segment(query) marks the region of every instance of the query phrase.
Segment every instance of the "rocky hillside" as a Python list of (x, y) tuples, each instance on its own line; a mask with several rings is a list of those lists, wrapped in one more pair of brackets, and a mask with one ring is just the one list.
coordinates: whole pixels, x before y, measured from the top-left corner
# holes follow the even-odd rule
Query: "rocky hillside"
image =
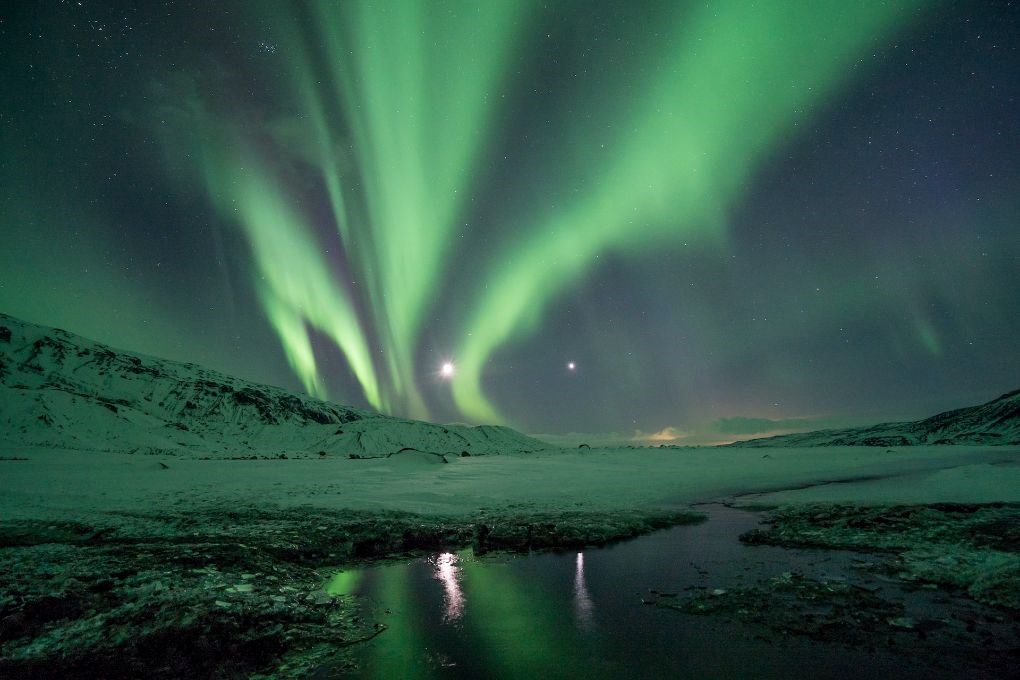
[(327, 402), (235, 378), (191, 364), (163, 360), (114, 349), (62, 330), (34, 325), (0, 313), (0, 453), (19, 447), (49, 447), (88, 450), (222, 457), (301, 454), (375, 456), (389, 455), (408, 449), (444, 454), (492, 454), (542, 449), (550, 446), (505, 427), (446, 426), (395, 418)]
[(1020, 444), (1020, 390), (1014, 390), (984, 404), (941, 413), (919, 421), (886, 423), (868, 427), (838, 430), (825, 430), (763, 438), (734, 443), (730, 446), (765, 447), (849, 446), (892, 446), (958, 444), (999, 445)]

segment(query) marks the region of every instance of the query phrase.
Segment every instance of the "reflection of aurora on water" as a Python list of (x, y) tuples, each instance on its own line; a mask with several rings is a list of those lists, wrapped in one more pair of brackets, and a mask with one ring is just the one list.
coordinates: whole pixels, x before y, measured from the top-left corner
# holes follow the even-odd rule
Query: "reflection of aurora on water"
[[(332, 657), (313, 677), (417, 678), (534, 678), (673, 677), (708, 680), (749, 677), (762, 668), (772, 677), (842, 678), (845, 667), (855, 668), (859, 680), (883, 680), (888, 677), (962, 677), (962, 673), (930, 673), (927, 661), (904, 644), (897, 650), (846, 646), (837, 639), (824, 641), (805, 636), (785, 636), (781, 647), (766, 636), (748, 636), (745, 623), (707, 620), (640, 604), (650, 586), (668, 585), (680, 604), (710, 583), (766, 582), (779, 572), (795, 569), (813, 582), (841, 575), (866, 591), (883, 586), (895, 598), (917, 597), (914, 611), (949, 616), (964, 600), (900, 589), (877, 575), (853, 569), (858, 556), (851, 552), (744, 545), (738, 537), (762, 526), (762, 518), (755, 512), (713, 504), (699, 506), (708, 516), (702, 524), (679, 526), (604, 548), (476, 556), (470, 548), (409, 560), (389, 561), (340, 572), (331, 579), (326, 591), (342, 598), (332, 606), (361, 622), (370, 639), (350, 648), (351, 658)], [(988, 650), (982, 649), (966, 663), (984, 664)], [(710, 571), (691, 570), (687, 564), (698, 564)]]
[(588, 629), (592, 628), (594, 624), (593, 611), (593, 603), (586, 583), (584, 571), (584, 553), (578, 552), (576, 558), (576, 566), (574, 584), (574, 605), (576, 618), (579, 626), (583, 629)]
[(457, 565), (458, 557), (452, 553), (442, 553), (436, 557), (434, 577), (442, 583), (445, 589), (444, 608), (444, 622), (450, 622), (459, 619), (464, 611), (464, 598), (459, 581), (461, 573), (460, 569)]

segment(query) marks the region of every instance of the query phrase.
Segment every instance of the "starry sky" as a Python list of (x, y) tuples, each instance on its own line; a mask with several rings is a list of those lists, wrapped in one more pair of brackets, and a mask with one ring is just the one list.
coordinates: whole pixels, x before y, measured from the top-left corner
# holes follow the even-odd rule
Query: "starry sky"
[(670, 0), (535, 3), (531, 0), (118, 2), (37, 0), (0, 7), (0, 136), (0, 311), (135, 351), (198, 363), (232, 374), (391, 414), (446, 422), (499, 423), (573, 440), (668, 443), (725, 441), (756, 434), (915, 417), (987, 400), (1020, 385), (1020, 6), (1016, 3)]

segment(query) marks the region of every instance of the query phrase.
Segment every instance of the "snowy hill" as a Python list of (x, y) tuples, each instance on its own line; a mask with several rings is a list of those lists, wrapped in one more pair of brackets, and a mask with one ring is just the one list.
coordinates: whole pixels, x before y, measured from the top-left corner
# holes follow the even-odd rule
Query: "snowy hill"
[(1020, 444), (1020, 390), (1014, 390), (984, 404), (946, 412), (918, 421), (885, 423), (868, 427), (838, 430), (823, 430), (736, 442), (730, 446), (763, 447), (853, 446), (889, 446), (959, 444), (997, 445)]
[(0, 450), (23, 446), (219, 457), (256, 455), (307, 454), (374, 456), (390, 455), (407, 448), (439, 454), (487, 454), (528, 451), (551, 447), (508, 428), (493, 426), (445, 426), (396, 418), (327, 402), (235, 378), (191, 364), (159, 359), (118, 350), (59, 329), (37, 326), (0, 313)]

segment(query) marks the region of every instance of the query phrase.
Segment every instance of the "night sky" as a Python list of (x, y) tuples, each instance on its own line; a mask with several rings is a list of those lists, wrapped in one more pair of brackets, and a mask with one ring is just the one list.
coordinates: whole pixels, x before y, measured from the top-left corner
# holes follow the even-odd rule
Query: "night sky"
[(779, 430), (916, 417), (993, 398), (1020, 383), (1020, 4), (1004, 2), (629, 2), (427, 1), (341, 2), (39, 2), (5, 2), (0, 10), (0, 235), (0, 311), (140, 352), (176, 359), (385, 413), (446, 422), (501, 422), (532, 433), (602, 433), (604, 440), (707, 442)]

